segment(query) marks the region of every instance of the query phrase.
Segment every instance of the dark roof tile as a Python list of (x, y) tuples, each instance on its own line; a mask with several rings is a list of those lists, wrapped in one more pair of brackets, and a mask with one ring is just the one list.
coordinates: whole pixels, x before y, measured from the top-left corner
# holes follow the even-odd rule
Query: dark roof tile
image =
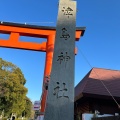
[(89, 94), (102, 95), (107, 96), (111, 96), (107, 90), (108, 89), (113, 96), (116, 97), (120, 97), (120, 71), (116, 70), (105, 69), (99, 68), (95, 68), (91, 69), (88, 73), (78, 84), (75, 88), (75, 100), (80, 98), (80, 95), (85, 93)]

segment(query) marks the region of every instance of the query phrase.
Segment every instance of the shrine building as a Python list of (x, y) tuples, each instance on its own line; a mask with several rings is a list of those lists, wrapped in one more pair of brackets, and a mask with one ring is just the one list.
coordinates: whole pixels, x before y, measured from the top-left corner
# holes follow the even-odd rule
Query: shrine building
[(99, 68), (92, 68), (83, 79), (79, 82), (75, 88), (75, 116), (80, 116), (82, 119), (82, 114), (87, 113), (93, 113), (94, 115), (95, 111), (98, 111), (100, 115), (104, 114), (113, 114), (113, 115), (117, 114), (115, 113), (120, 114), (120, 106), (119, 108), (120, 100), (120, 71), (116, 70), (105, 69)]

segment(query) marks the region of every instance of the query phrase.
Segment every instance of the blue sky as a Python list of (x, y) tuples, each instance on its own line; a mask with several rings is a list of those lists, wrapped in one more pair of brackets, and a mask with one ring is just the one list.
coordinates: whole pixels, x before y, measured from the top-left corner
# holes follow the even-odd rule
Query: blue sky
[[(120, 47), (120, 38), (119, 34), (120, 30), (120, 2), (119, 0), (77, 0), (77, 10), (76, 27), (87, 27), (84, 35), (79, 42), (76, 42), (76, 46), (78, 47), (78, 53), (75, 59), (75, 86), (87, 73), (92, 67), (96, 67), (109, 69), (120, 70), (120, 53), (119, 55)], [(0, 0), (0, 21), (11, 22), (21, 23), (25, 23), (44, 26), (56, 26), (58, 7), (58, 0), (50, 0), (52, 1), (44, 0), (7, 0)], [(30, 51), (24, 50), (20, 50), (5, 48), (0, 48), (0, 57), (6, 60), (11, 62), (19, 67), (22, 71), (27, 81), (26, 85), (25, 85), (28, 89), (28, 96), (32, 101), (39, 100), (41, 95), (42, 86), (44, 69), (45, 57), (45, 53), (41, 52)], [(82, 55), (81, 53), (82, 50)]]

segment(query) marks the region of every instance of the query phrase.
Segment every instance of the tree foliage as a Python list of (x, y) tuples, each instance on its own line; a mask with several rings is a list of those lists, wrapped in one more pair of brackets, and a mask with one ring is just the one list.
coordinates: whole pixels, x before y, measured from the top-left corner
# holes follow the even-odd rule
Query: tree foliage
[(27, 96), (26, 99), (25, 109), (22, 114), (22, 116), (27, 117), (31, 118), (29, 117), (31, 117), (32, 109), (32, 102), (31, 101)]
[[(26, 108), (24, 107), (28, 107), (27, 104), (26, 99), (28, 100), (30, 104), (30, 101), (29, 98), (26, 97), (27, 92), (27, 88), (24, 86), (26, 82), (26, 81), (23, 74), (22, 75), (22, 71), (15, 65), (10, 62), (5, 61), (0, 58), (0, 115), (3, 110), (4, 110), (5, 115), (9, 116), (12, 113), (16, 113), (17, 115), (21, 115), (24, 110), (25, 112)], [(29, 107), (31, 106), (29, 105)]]

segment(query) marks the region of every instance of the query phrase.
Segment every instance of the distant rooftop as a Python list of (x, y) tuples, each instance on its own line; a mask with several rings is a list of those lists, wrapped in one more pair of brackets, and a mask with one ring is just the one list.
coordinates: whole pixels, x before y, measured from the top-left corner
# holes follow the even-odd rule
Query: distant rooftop
[[(75, 88), (75, 101), (83, 97), (84, 96), (93, 96), (91, 97), (95, 96), (100, 97), (100, 96), (105, 97), (111, 97), (111, 99), (112, 99), (111, 95), (108, 92), (105, 87), (106, 86), (107, 88), (114, 97), (120, 97), (120, 71), (116, 70), (105, 69), (101, 68), (92, 68), (88, 73), (78, 84)], [(104, 85), (102, 83), (103, 81)]]

